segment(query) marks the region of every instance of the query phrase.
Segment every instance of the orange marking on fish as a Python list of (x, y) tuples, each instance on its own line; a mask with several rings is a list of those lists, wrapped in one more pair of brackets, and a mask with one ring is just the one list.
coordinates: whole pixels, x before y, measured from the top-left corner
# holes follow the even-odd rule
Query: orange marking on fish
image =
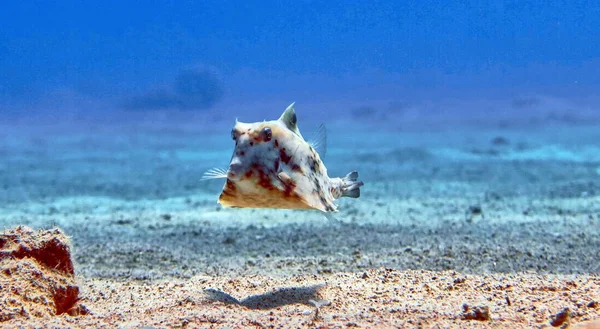
[(264, 188), (264, 189), (271, 190), (275, 189), (274, 185), (272, 184), (271, 180), (268, 175), (264, 172), (260, 170), (258, 172), (258, 185)]

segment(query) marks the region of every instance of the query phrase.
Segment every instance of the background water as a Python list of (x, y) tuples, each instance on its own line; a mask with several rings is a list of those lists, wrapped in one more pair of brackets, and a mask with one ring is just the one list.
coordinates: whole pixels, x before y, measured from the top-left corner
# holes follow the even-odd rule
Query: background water
[[(89, 276), (152, 278), (170, 276), (264, 273), (274, 275), (347, 271), (379, 266), (422, 269), (454, 269), (467, 272), (524, 271), (571, 273), (600, 272), (600, 116), (598, 92), (600, 81), (600, 6), (590, 2), (374, 2), (314, 1), (243, 3), (231, 1), (138, 4), (133, 2), (82, 3), (73, 1), (52, 4), (23, 1), (6, 5), (0, 14), (0, 228), (22, 224), (40, 227), (60, 226), (72, 237), (79, 272)], [(199, 182), (202, 173), (213, 166), (226, 166), (233, 148), (229, 133), (235, 118), (247, 122), (275, 119), (294, 100), (302, 133), (308, 137), (321, 121), (328, 125), (328, 153), (324, 160), (332, 177), (357, 169), (365, 183), (360, 200), (340, 200), (340, 223), (330, 223), (317, 212), (222, 209), (215, 204), (223, 182)]]

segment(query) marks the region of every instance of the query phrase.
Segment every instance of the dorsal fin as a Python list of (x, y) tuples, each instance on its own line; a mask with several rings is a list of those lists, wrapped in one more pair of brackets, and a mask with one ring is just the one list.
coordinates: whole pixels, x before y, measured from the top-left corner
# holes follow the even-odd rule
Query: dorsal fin
[(297, 118), (294, 109), (295, 105), (295, 101), (293, 103), (289, 105), (280, 117), (279, 120), (280, 121), (290, 130), (302, 138), (303, 138), (297, 126)]
[(319, 126), (316, 133), (314, 133), (314, 135), (310, 140), (309, 144), (315, 149), (321, 158), (323, 158), (326, 156), (327, 146), (327, 136), (326, 127), (324, 123), (323, 123), (319, 125)]

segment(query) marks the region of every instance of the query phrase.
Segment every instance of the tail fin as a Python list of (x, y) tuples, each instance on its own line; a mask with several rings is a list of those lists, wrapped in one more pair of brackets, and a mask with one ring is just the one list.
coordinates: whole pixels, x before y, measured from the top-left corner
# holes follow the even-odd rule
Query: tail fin
[(342, 178), (342, 196), (347, 197), (354, 198), (358, 198), (360, 195), (360, 187), (364, 185), (363, 181), (358, 181), (358, 171), (352, 171)]

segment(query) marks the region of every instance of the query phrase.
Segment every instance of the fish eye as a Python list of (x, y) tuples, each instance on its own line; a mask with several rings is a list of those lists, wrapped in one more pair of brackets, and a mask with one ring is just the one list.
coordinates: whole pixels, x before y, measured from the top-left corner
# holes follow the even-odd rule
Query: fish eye
[(235, 129), (232, 129), (231, 134), (232, 139), (235, 140), (236, 140), (237, 136)]
[(272, 132), (270, 128), (268, 127), (264, 127), (262, 131), (264, 141), (270, 141), (272, 138)]

